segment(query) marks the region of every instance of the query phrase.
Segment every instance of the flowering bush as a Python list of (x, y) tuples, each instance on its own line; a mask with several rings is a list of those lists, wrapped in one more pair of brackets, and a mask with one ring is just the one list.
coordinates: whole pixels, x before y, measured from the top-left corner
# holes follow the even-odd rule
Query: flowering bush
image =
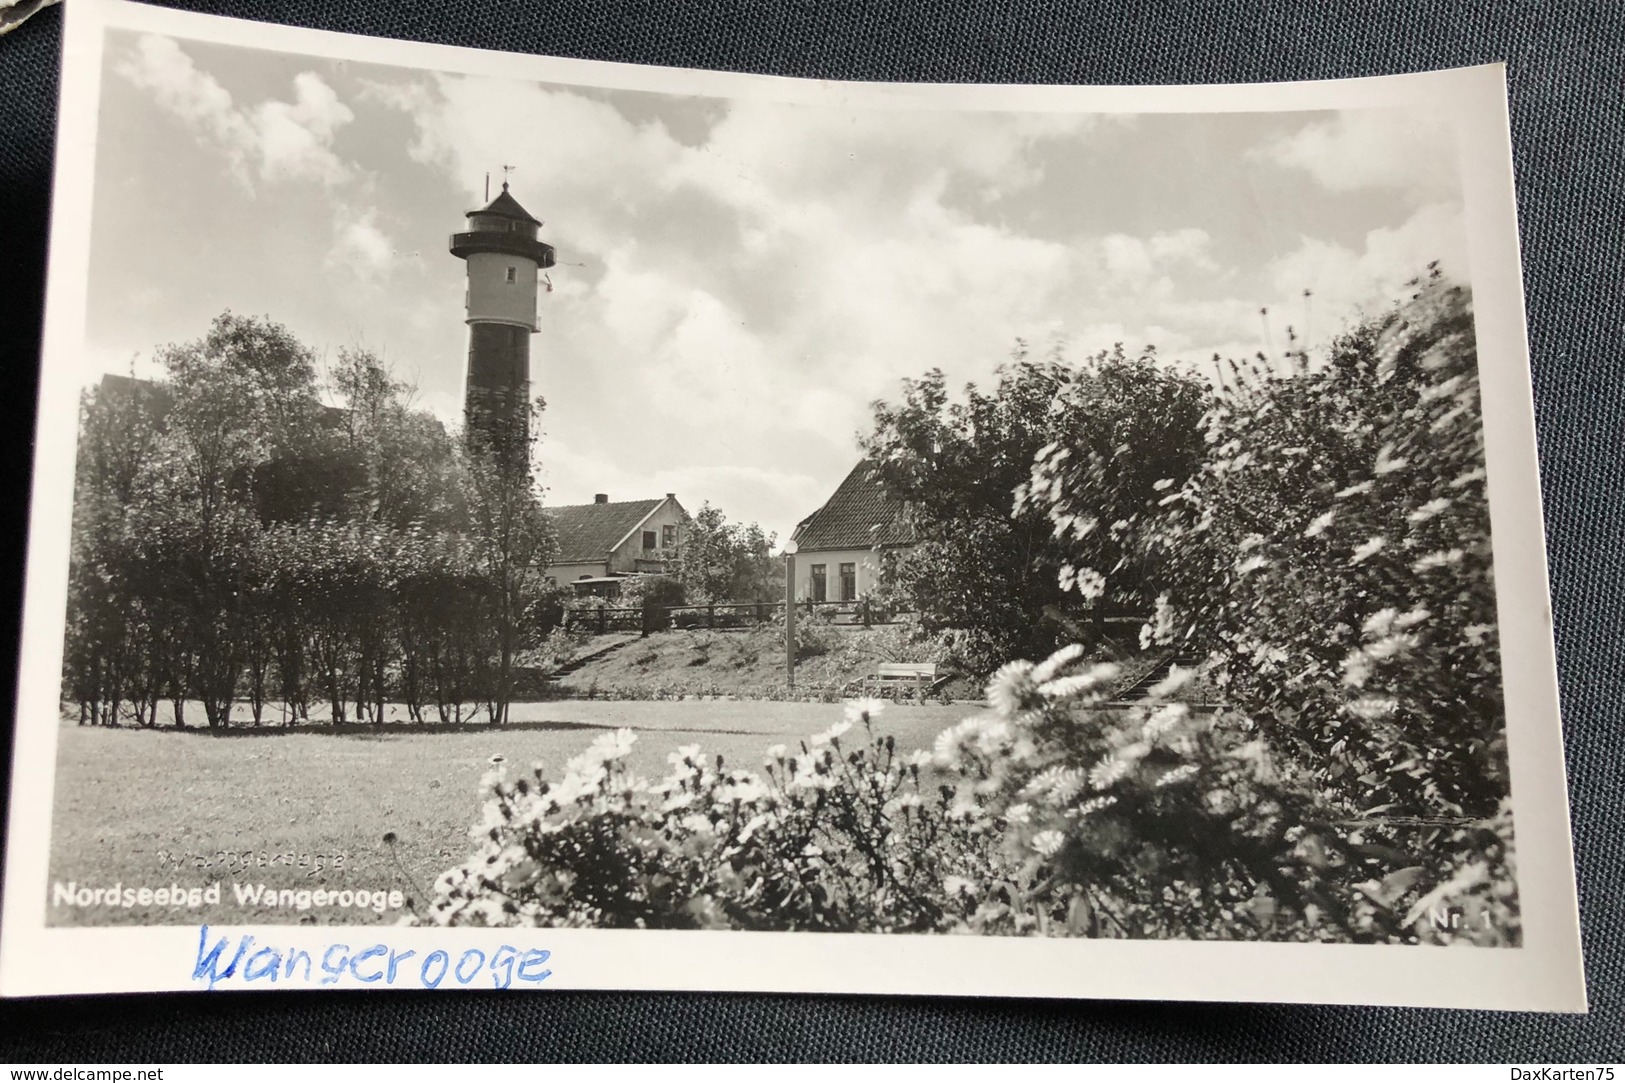
[(657, 783), (633, 776), (624, 762), (636, 737), (627, 729), (603, 736), (567, 765), (562, 781), (550, 785), (538, 767), (530, 776), (509, 781), (501, 762), (487, 776), (488, 797), (476, 855), (438, 881), (432, 919), (445, 923), (582, 925), (603, 927), (857, 930), (878, 928), (920, 930), (942, 927), (945, 918), (935, 892), (942, 863), (971, 876), (976, 848), (952, 844), (956, 831), (921, 794), (920, 779), (929, 754), (899, 755), (893, 739), (875, 734), (872, 721), (880, 703), (861, 700), (847, 706), (843, 720), (793, 753), (781, 745), (769, 750), (760, 772), (733, 770), (690, 745), (670, 755), (671, 772)]
[[(759, 771), (736, 770), (690, 746), (669, 755), (670, 773), (658, 782), (637, 777), (626, 764), (635, 736), (627, 729), (600, 737), (552, 783), (539, 767), (515, 779), (499, 761), (483, 782), (488, 794), (472, 857), (437, 880), (427, 920), (449, 924), (853, 931), (1386, 941), (1471, 937), (1516, 943), (1516, 908), (1506, 890), (1510, 837), (1496, 850), (1464, 837), (1430, 855), (1402, 852), (1332, 818), (1310, 785), (1276, 760), (1244, 716), (1195, 712), (1174, 698), (1190, 674), (1176, 670), (1144, 706), (1126, 710), (1104, 704), (1116, 673), (1110, 664), (1079, 665), (1082, 649), (1069, 646), (1038, 665), (1019, 661), (1003, 668), (988, 688), (991, 709), (942, 733), (932, 750), (906, 753), (877, 724), (879, 701), (850, 702), (841, 721), (796, 749), (770, 748)], [(1463, 918), (1440, 931), (1434, 918), (1453, 909)]]
[[(1055, 444), (1038, 456), (1021, 500), (1043, 506), (1061, 537), (1113, 536), (1137, 572), (1126, 588), (1153, 582), (1155, 616), (1146, 639), (1193, 645), (1211, 656), (1227, 700), (1247, 711), (1275, 751), (1310, 768), (1315, 780), (1351, 812), (1490, 817), (1508, 792), (1481, 412), (1470, 295), (1434, 274), (1405, 305), (1344, 335), (1318, 367), (1299, 352), (1282, 368), (1236, 368), (1227, 392), (1215, 396), (1202, 425), (1208, 453), (1197, 466), (1165, 476), (1150, 499), (1107, 525), (1094, 516), (1115, 464), (1096, 449)], [(1114, 567), (1083, 567), (1099, 546), (1079, 541), (1077, 565), (1061, 569), (1086, 593), (1114, 577)]]

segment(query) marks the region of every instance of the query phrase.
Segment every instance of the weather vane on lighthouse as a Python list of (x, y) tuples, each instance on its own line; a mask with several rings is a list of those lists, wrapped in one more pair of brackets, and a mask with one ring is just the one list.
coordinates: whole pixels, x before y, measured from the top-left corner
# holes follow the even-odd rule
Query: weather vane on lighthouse
[(466, 322), (469, 328), (468, 360), (465, 385), (465, 438), (474, 450), (492, 455), (501, 470), (517, 474), (528, 470), (529, 434), (529, 337), (537, 331), (537, 275), (554, 265), (554, 249), (537, 236), (542, 222), (528, 213), (509, 192), (507, 177), (515, 167), (504, 164), (502, 191), (484, 207), (467, 213), (468, 230), (451, 235), (449, 251), (466, 262)]

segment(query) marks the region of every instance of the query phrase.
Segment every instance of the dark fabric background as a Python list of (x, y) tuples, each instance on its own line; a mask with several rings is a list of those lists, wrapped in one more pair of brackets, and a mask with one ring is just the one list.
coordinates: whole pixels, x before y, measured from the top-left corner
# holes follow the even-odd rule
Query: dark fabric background
[[(1381, 74), (1507, 60), (1562, 694), (1592, 1014), (1582, 1017), (1356, 1008), (641, 994), (198, 994), (0, 1003), (0, 1061), (588, 1059), (1461, 1060), (1568, 1062), (1625, 1059), (1625, 912), (1621, 906), (1625, 777), (1620, 756), (1625, 635), (1619, 600), (1625, 580), (1625, 380), (1620, 262), (1625, 180), (1625, 7), (1609, 3), (1389, 2), (1116, 2), (856, 3), (543, 0), (529, 5), (479, 0), (195, 0), (173, 6), (327, 29), (566, 56), (807, 76), (879, 80), (1117, 83), (1269, 81)], [(10, 592), (0, 628), (0, 658), (14, 657), (44, 277), (61, 13), (51, 10), (0, 41), (0, 491), (9, 510), (0, 529), (0, 588)], [(8, 754), (12, 679), (9, 662), (0, 669)]]

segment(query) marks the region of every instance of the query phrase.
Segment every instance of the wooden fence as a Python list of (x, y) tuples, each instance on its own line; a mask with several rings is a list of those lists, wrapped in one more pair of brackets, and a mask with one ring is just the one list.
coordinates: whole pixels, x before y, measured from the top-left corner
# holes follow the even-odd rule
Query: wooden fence
[[(600, 635), (612, 632), (636, 632), (645, 636), (651, 631), (669, 628), (687, 629), (740, 630), (772, 624), (783, 626), (785, 603), (781, 602), (723, 603), (653, 607), (600, 607), (565, 610), (564, 621), (565, 630), (586, 629)], [(811, 617), (820, 611), (834, 611), (833, 623), (845, 626), (872, 627), (900, 623), (899, 618), (908, 614), (885, 611), (863, 599), (853, 601), (797, 601), (795, 605), (798, 617)], [(1076, 624), (1103, 632), (1106, 625), (1142, 625), (1147, 619), (1144, 615), (1104, 614), (1081, 615)]]
[[(750, 628), (763, 625), (784, 623), (785, 602), (762, 602), (758, 603), (723, 603), (653, 607), (598, 607), (566, 610), (563, 625), (568, 630), (587, 629), (599, 634), (631, 631), (646, 635), (651, 630), (674, 627), (681, 629), (701, 628), (721, 630)], [(798, 616), (811, 617), (819, 611), (834, 610), (834, 623), (852, 626), (872, 627), (898, 623), (899, 614), (887, 612), (861, 599), (856, 601), (799, 601), (795, 603)]]

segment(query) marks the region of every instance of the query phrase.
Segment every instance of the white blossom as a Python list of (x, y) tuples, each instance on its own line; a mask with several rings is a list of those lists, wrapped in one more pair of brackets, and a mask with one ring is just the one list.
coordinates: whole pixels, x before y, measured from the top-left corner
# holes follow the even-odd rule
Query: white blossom
[(866, 721), (872, 721), (885, 709), (885, 702), (876, 698), (868, 697), (854, 700), (847, 702), (844, 707), (843, 718), (848, 724), (856, 724)]
[(1089, 771), (1089, 782), (1096, 790), (1104, 790), (1127, 775), (1133, 765), (1125, 760), (1114, 757), (1107, 757)]
[(1356, 549), (1350, 559), (1349, 563), (1358, 564), (1373, 556), (1384, 548), (1386, 543), (1384, 538), (1377, 536), (1371, 538)]
[(1060, 850), (1065, 840), (1060, 831), (1049, 829), (1036, 833), (1032, 838), (1030, 844), (1034, 851), (1045, 857), (1050, 857)]
[(1373, 696), (1364, 696), (1351, 701), (1347, 705), (1349, 711), (1364, 719), (1370, 721), (1391, 715), (1397, 708), (1397, 700), (1391, 697)]
[(1195, 765), (1186, 764), (1166, 772), (1156, 781), (1155, 786), (1159, 788), (1180, 783), (1196, 776), (1198, 769)]
[(1451, 501), (1445, 498), (1435, 498), (1408, 514), (1407, 520), (1414, 524), (1419, 524), (1437, 516), (1449, 508)]
[(1078, 644), (1070, 644), (1060, 648), (1031, 670), (1031, 680), (1036, 684), (1042, 684), (1050, 680), (1063, 669), (1082, 656), (1085, 648)]
[(1082, 818), (1110, 807), (1116, 803), (1117, 799), (1114, 795), (1103, 795), (1085, 802), (1071, 810), (1071, 815), (1078, 818)]
[(1376, 475), (1381, 476), (1398, 471), (1408, 465), (1408, 460), (1394, 457), (1394, 446), (1389, 443), (1380, 448), (1372, 470)]
[(1090, 568), (1082, 568), (1077, 570), (1075, 582), (1076, 589), (1083, 598), (1089, 601), (1093, 601), (1101, 597), (1105, 592), (1107, 583), (1105, 577), (1095, 570)]
[(852, 728), (853, 723), (844, 718), (832, 724), (827, 730), (812, 737), (809, 743), (812, 747), (820, 747), (837, 740)]
[(1160, 706), (1147, 720), (1142, 727), (1142, 734), (1146, 740), (1156, 740), (1185, 720), (1189, 715), (1189, 707), (1181, 702)]
[(1033, 664), (1023, 660), (1008, 662), (996, 672), (989, 682), (986, 692), (989, 703), (996, 711), (1008, 716), (1018, 712), (1035, 689), (1031, 676)]
[(1418, 573), (1424, 572), (1432, 569), (1460, 563), (1465, 554), (1459, 547), (1448, 550), (1437, 551), (1427, 554), (1413, 563), (1412, 570)]

